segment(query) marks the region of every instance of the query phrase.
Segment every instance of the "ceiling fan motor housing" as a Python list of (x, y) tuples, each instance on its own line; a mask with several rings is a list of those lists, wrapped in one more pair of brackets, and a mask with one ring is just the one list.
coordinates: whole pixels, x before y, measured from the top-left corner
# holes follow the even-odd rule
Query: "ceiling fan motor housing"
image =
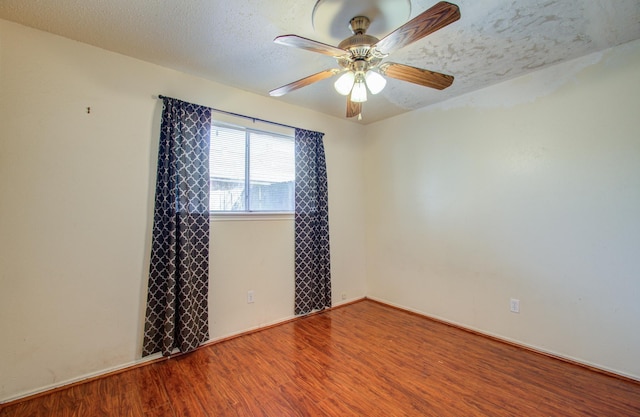
[(364, 58), (368, 55), (371, 48), (374, 44), (378, 42), (377, 38), (373, 36), (365, 34), (356, 34), (342, 41), (337, 47), (348, 51), (356, 58)]
[(350, 27), (354, 35), (342, 41), (337, 47), (349, 52), (349, 56), (345, 59), (340, 59), (339, 64), (345, 68), (355, 71), (365, 71), (370, 67), (377, 65), (380, 61), (382, 57), (376, 54), (374, 46), (380, 39), (365, 33), (371, 21), (365, 16), (356, 16), (350, 20)]

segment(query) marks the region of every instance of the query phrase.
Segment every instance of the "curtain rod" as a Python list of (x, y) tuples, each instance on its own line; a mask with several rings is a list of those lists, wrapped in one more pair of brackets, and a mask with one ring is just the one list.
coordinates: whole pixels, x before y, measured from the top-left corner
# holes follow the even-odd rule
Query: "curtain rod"
[[(222, 110), (207, 106), (202, 107), (209, 107), (212, 111), (225, 114), (232, 116), (243, 118), (251, 120), (255, 123), (256, 122), (260, 122), (279, 126), (287, 128), (297, 129), (301, 129), (294, 126), (289, 125), (271, 121), (259, 118), (249, 116), (237, 113)], [(158, 95), (159, 99), (169, 98), (170, 99), (181, 100), (175, 98), (162, 95)]]

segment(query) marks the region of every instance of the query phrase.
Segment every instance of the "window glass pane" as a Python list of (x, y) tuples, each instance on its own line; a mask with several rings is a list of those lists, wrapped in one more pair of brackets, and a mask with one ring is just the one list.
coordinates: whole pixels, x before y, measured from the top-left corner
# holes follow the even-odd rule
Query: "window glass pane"
[(212, 126), (210, 149), (210, 211), (241, 211), (246, 210), (245, 178), (246, 162), (245, 156), (246, 150), (246, 131), (216, 126)]
[(250, 132), (249, 169), (250, 191), (249, 195), (251, 211), (294, 211), (294, 201), (295, 159), (293, 138), (287, 137), (274, 136), (258, 132)]

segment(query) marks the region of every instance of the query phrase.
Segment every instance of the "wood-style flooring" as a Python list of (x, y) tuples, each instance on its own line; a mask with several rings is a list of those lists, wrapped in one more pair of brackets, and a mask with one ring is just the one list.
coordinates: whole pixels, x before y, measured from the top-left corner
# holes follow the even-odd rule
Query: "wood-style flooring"
[(596, 372), (477, 335), (371, 301), (366, 300), (202, 348), (195, 352), (99, 379), (7, 406), (0, 411), (2, 417), (25, 416), (155, 416), (170, 417), (195, 416), (439, 416), (640, 416), (640, 384)]

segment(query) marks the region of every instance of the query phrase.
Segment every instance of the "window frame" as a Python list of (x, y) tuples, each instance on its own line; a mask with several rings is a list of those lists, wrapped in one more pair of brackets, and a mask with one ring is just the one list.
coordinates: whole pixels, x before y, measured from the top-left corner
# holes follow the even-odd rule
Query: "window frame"
[[(295, 194), (295, 133), (282, 133), (234, 124), (219, 120), (213, 120), (211, 124), (212, 132), (217, 127), (236, 130), (245, 133), (245, 170), (244, 187), (245, 191), (244, 202), (245, 210), (213, 210), (209, 207), (210, 218), (217, 220), (284, 220), (293, 219), (295, 211), (295, 206), (288, 210), (250, 210), (251, 186), (250, 168), (251, 154), (251, 134), (259, 134), (288, 139), (291, 141), (294, 146), (293, 158), (294, 170), (294, 176), (293, 181)], [(211, 172), (209, 175), (211, 182)]]

